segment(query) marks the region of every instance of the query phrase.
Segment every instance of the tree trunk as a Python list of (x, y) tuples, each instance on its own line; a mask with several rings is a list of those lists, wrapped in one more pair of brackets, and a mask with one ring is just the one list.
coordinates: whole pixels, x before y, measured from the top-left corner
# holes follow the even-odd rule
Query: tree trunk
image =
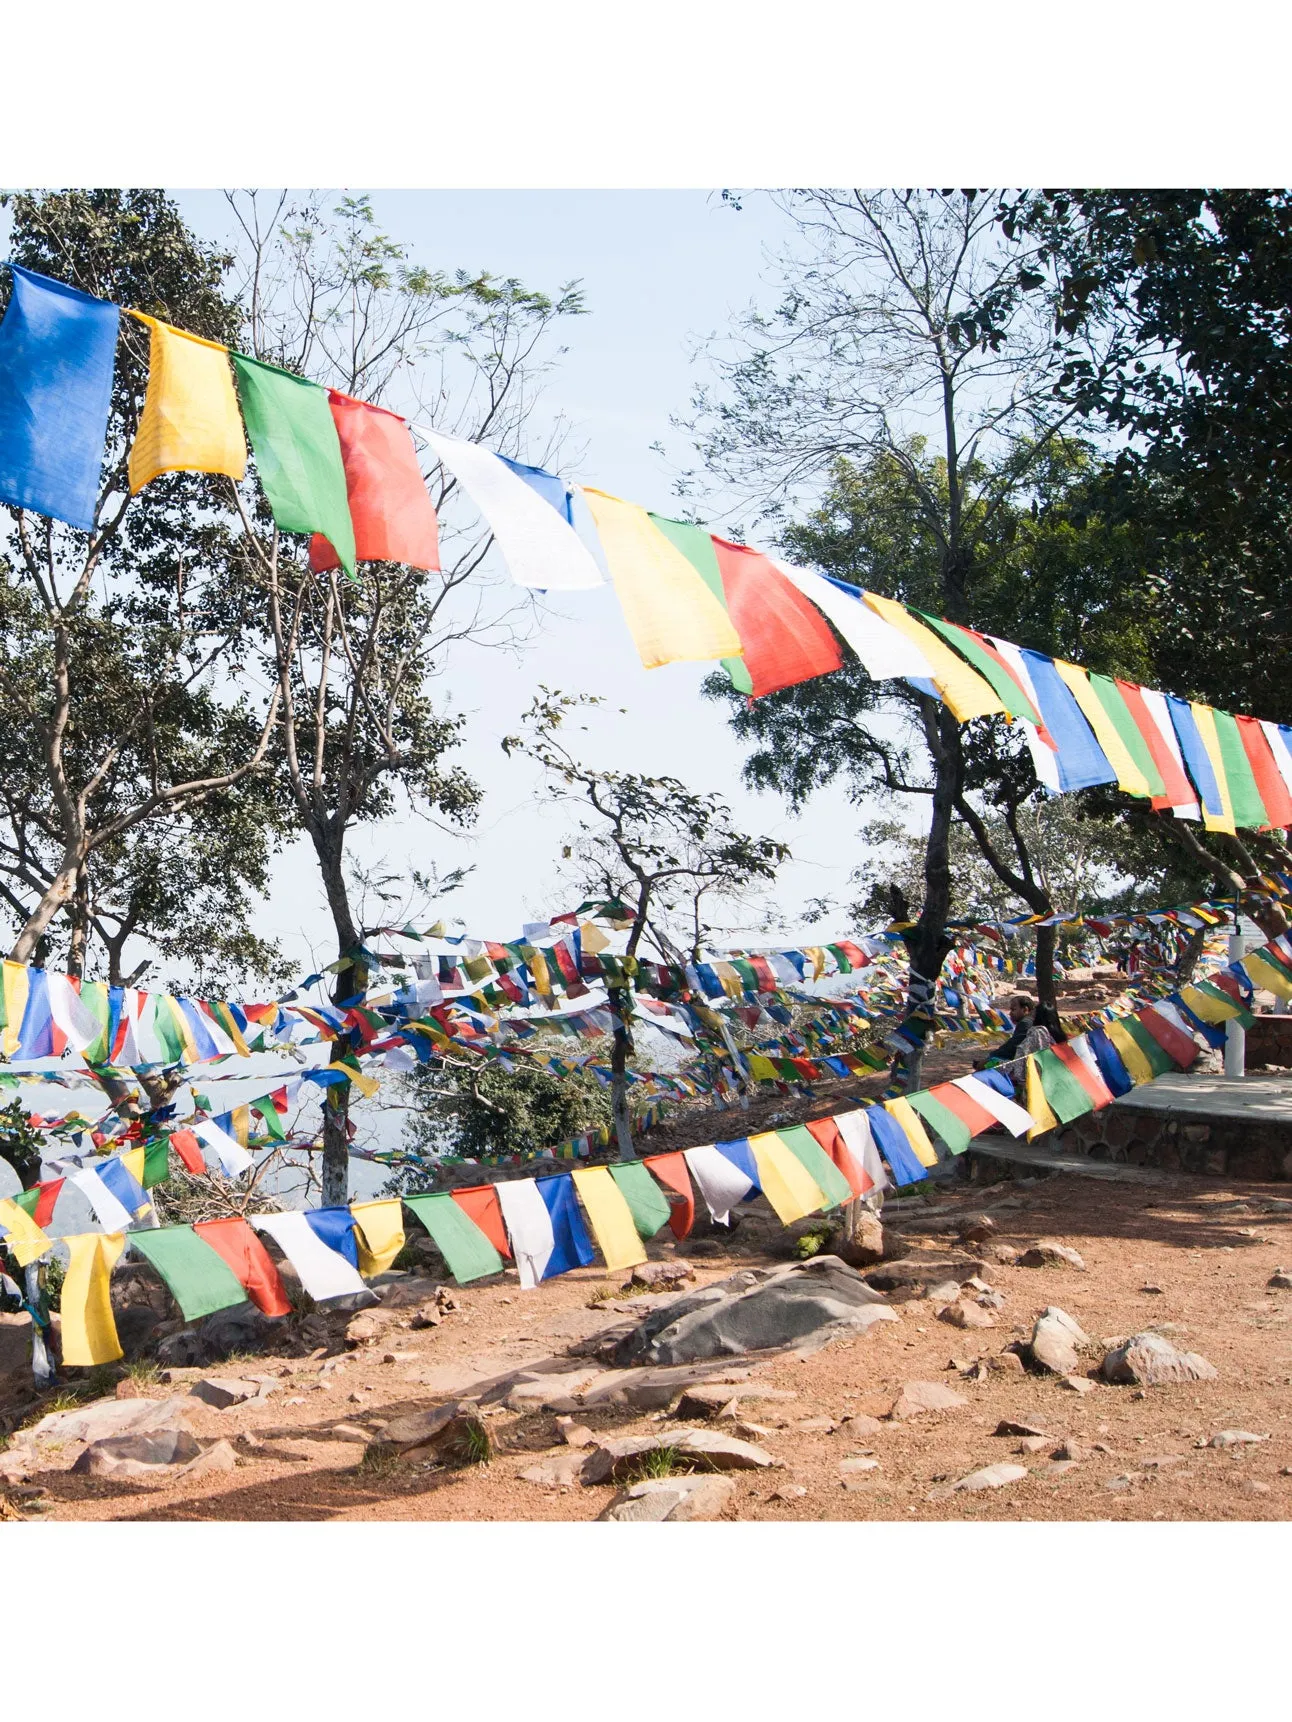
[(924, 700), (924, 724), (935, 768), (930, 829), (926, 845), (924, 869), (925, 896), (916, 926), (903, 936), (909, 959), (907, 994), (901, 1027), (917, 1044), (896, 1058), (890, 1075), (905, 1093), (921, 1087), (925, 1042), (932, 1026), (932, 1009), (938, 976), (953, 942), (946, 929), (951, 905), (949, 842), (954, 806), (960, 794), (962, 765), (958, 723), (945, 706)]
[(611, 1064), (612, 1078), (611, 1086), (612, 1116), (620, 1161), (631, 1161), (635, 1158), (627, 1091), (626, 1066), (633, 1047), (627, 1012), (631, 1009), (631, 994), (628, 988), (608, 987), (608, 999), (614, 1023)]
[(23, 963), (32, 962), (51, 922), (59, 911), (74, 895), (80, 870), (85, 858), (83, 845), (80, 841), (65, 848), (59, 869), (18, 935), (10, 953), (11, 960)]
[[(365, 991), (368, 979), (366, 965), (354, 955), (361, 943), (351, 910), (343, 869), (344, 837), (329, 832), (315, 835), (315, 845), (337, 938), (338, 958), (344, 965), (337, 971), (332, 1002), (341, 1007)], [(322, 1176), (322, 1202), (324, 1206), (343, 1206), (348, 1200), (351, 1084), (347, 1081), (326, 1089), (324, 1106)], [(334, 1042), (334, 1057), (357, 1050), (359, 1042), (354, 1034), (341, 1034)]]
[[(1057, 1012), (1056, 998), (1057, 994), (1055, 964), (1057, 929), (1053, 926), (1036, 926), (1035, 974), (1038, 1002)], [(1047, 899), (1047, 910), (1033, 910), (1038, 913), (1049, 912)]]
[(1186, 940), (1176, 965), (1176, 982), (1181, 986), (1191, 982), (1205, 944), (1207, 929), (1203, 927), (1191, 932)]

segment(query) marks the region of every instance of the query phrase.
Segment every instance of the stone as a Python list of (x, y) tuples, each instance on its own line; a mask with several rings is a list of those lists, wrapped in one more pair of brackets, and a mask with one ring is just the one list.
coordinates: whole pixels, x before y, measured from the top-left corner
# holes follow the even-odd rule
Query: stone
[(385, 1456), (424, 1459), (454, 1463), (476, 1462), (490, 1456), (494, 1450), (493, 1436), (475, 1410), (456, 1400), (430, 1409), (394, 1418), (386, 1424), (373, 1444), (374, 1457)]
[(1052, 1477), (1065, 1475), (1080, 1468), (1076, 1461), (1061, 1460), (1049, 1462), (1045, 1467), (1044, 1475)]
[(1072, 1438), (1068, 1438), (1052, 1453), (1051, 1457), (1056, 1460), (1080, 1463), (1093, 1458), (1094, 1452), (1092, 1448)]
[(805, 1486), (784, 1484), (777, 1489), (771, 1492), (767, 1498), (771, 1502), (788, 1503), (805, 1497), (808, 1491)]
[(1141, 1293), (1147, 1295), (1165, 1295), (1164, 1290), (1160, 1285), (1153, 1283), (1145, 1283), (1140, 1288)]
[(645, 1262), (634, 1267), (624, 1290), (634, 1287), (641, 1287), (656, 1291), (665, 1290), (696, 1279), (695, 1270), (683, 1261), (668, 1262)]
[(569, 1488), (578, 1483), (586, 1460), (582, 1452), (575, 1450), (550, 1455), (518, 1473), (522, 1479), (548, 1488)]
[(1046, 1437), (1047, 1433), (1041, 1426), (1031, 1423), (1009, 1419), (1001, 1419), (993, 1433), (998, 1437)]
[(700, 1383), (686, 1389), (677, 1403), (674, 1415), (684, 1420), (711, 1420), (722, 1415), (745, 1399), (760, 1401), (789, 1401), (798, 1397), (794, 1392), (750, 1383), (738, 1384), (716, 1384)]
[(1267, 1286), (1272, 1289), (1292, 1289), (1292, 1271), (1279, 1267), (1267, 1282)]
[(820, 1416), (801, 1420), (795, 1426), (800, 1432), (809, 1433), (820, 1433), (831, 1434), (837, 1429), (838, 1425), (833, 1419), (827, 1416)]
[(846, 1458), (839, 1463), (838, 1468), (840, 1475), (871, 1472), (880, 1469), (879, 1461), (869, 1456), (857, 1455)]
[(865, 1282), (876, 1290), (912, 1297), (928, 1294), (928, 1288), (953, 1283), (958, 1287), (981, 1275), (985, 1265), (980, 1256), (960, 1260), (943, 1257), (930, 1258), (912, 1257), (885, 1262), (882, 1266), (866, 1271)]
[(981, 1245), (993, 1239), (998, 1229), (995, 1221), (985, 1214), (980, 1214), (961, 1223), (958, 1234), (961, 1241), (967, 1244)]
[(885, 1233), (879, 1216), (863, 1204), (858, 1210), (850, 1233), (840, 1238), (835, 1245), (836, 1253), (846, 1265), (853, 1268), (864, 1268), (883, 1260), (885, 1255)]
[(224, 1410), (258, 1396), (261, 1384), (237, 1378), (208, 1378), (195, 1383), (190, 1389), (190, 1395), (201, 1400), (214, 1409)]
[(1030, 1356), (1036, 1366), (1056, 1375), (1066, 1376), (1074, 1372), (1079, 1362), (1079, 1348), (1090, 1343), (1089, 1338), (1075, 1321), (1058, 1306), (1048, 1306), (1036, 1321), (1029, 1343)]
[(923, 1381), (908, 1381), (903, 1386), (889, 1413), (891, 1419), (900, 1421), (928, 1413), (964, 1408), (969, 1403), (964, 1397), (942, 1383)]
[(270, 1317), (263, 1314), (251, 1301), (212, 1313), (197, 1324), (195, 1331), (201, 1354), (194, 1362), (210, 1364), (219, 1362), (233, 1354), (262, 1354), (273, 1351), (287, 1332), (287, 1317)]
[(678, 1443), (656, 1434), (602, 1439), (592, 1453), (580, 1459), (579, 1472), (582, 1482), (588, 1485), (622, 1481), (639, 1463), (642, 1455)]
[(356, 1424), (345, 1422), (339, 1422), (332, 1425), (328, 1432), (333, 1439), (351, 1442), (361, 1442), (365, 1444), (371, 1439), (369, 1432)]
[(355, 1349), (373, 1343), (383, 1334), (387, 1323), (372, 1311), (364, 1311), (355, 1315), (347, 1322), (345, 1330), (345, 1342), (348, 1348)]
[(1029, 1436), (1022, 1439), (1016, 1450), (1020, 1453), (1029, 1454), (1035, 1454), (1043, 1451), (1049, 1446), (1051, 1438), (1046, 1436)]
[(1133, 1336), (1123, 1344), (1108, 1351), (1102, 1360), (1101, 1371), (1104, 1379), (1115, 1384), (1161, 1385), (1173, 1383), (1217, 1379), (1218, 1371), (1198, 1353), (1178, 1351), (1170, 1341), (1160, 1334), (1144, 1332)]
[(954, 1280), (947, 1280), (929, 1288), (927, 1295), (928, 1299), (931, 1303), (951, 1304), (959, 1299), (961, 1289), (959, 1283)]
[(230, 1471), (236, 1468), (238, 1461), (235, 1449), (227, 1439), (221, 1438), (213, 1443), (179, 1472), (179, 1478), (184, 1481), (195, 1480), (207, 1475)]
[[(566, 1402), (573, 1401), (580, 1388), (594, 1378), (596, 1371), (583, 1370), (564, 1375), (545, 1375), (538, 1379), (517, 1381), (507, 1392), (504, 1401), (508, 1409), (524, 1412), (547, 1408), (569, 1409)], [(492, 1403), (493, 1395), (483, 1395), (483, 1403)]]
[(184, 1428), (173, 1428), (142, 1434), (129, 1434), (105, 1438), (87, 1446), (70, 1469), (76, 1474), (130, 1477), (141, 1471), (150, 1475), (164, 1469), (179, 1468), (198, 1456), (202, 1450), (196, 1438)]
[(441, 1324), (443, 1317), (438, 1307), (432, 1303), (425, 1303), (411, 1315), (408, 1322), (409, 1329), (413, 1331), (422, 1331), (436, 1327)]
[(1238, 1429), (1227, 1429), (1211, 1437), (1207, 1445), (1214, 1449), (1231, 1449), (1263, 1442), (1269, 1439), (1268, 1435), (1261, 1435)]
[(1061, 1388), (1084, 1396), (1094, 1390), (1095, 1383), (1087, 1377), (1075, 1375), (1069, 1375), (1062, 1378), (1058, 1384)]
[(769, 1468), (777, 1466), (780, 1462), (756, 1445), (711, 1429), (700, 1429), (688, 1432), (676, 1445), (686, 1454), (696, 1456), (708, 1466), (719, 1471)]
[(1024, 1374), (1025, 1369), (1022, 1357), (1016, 1350), (1008, 1349), (986, 1360), (987, 1366), (990, 1370), (1003, 1373)]
[(880, 1294), (835, 1256), (818, 1257), (766, 1274), (753, 1274), (754, 1284), (740, 1285), (747, 1275), (736, 1274), (730, 1287), (716, 1286), (683, 1296), (667, 1309), (653, 1312), (616, 1346), (612, 1361), (622, 1366), (640, 1363), (679, 1364), (722, 1356), (738, 1356), (750, 1351), (784, 1349), (811, 1339), (823, 1344), (835, 1337), (864, 1333), (876, 1322), (898, 1319)]
[(191, 1409), (184, 1395), (158, 1400), (118, 1400), (107, 1397), (63, 1412), (49, 1413), (31, 1428), (14, 1437), (14, 1441), (37, 1446), (50, 1446), (55, 1444), (86, 1443), (127, 1434), (142, 1434), (187, 1427), (187, 1419)]
[(1027, 1467), (1006, 1462), (1000, 1462), (980, 1469), (962, 1478), (953, 1485), (956, 1490), (978, 1491), (1002, 1487), (1024, 1479), (1028, 1476)]
[(439, 1288), (434, 1280), (424, 1275), (402, 1278), (383, 1287), (381, 1297), (382, 1310), (414, 1309), (428, 1301), (434, 1302)]
[(574, 1449), (585, 1449), (596, 1445), (596, 1437), (590, 1429), (581, 1424), (576, 1424), (570, 1416), (558, 1417), (557, 1426), (562, 1439), (567, 1446)]
[(852, 1437), (876, 1435), (883, 1431), (884, 1425), (877, 1419), (868, 1415), (858, 1413), (845, 1416), (842, 1421), (847, 1427), (847, 1433)]
[(1186, 1462), (1186, 1455), (1163, 1454), (1140, 1461), (1144, 1469), (1167, 1469)]
[(1003, 1242), (995, 1242), (987, 1245), (987, 1252), (994, 1261), (1002, 1265), (1010, 1266), (1017, 1265), (1019, 1253), (1015, 1247)]
[(974, 1329), (993, 1328), (996, 1324), (994, 1318), (987, 1309), (980, 1307), (977, 1303), (961, 1300), (944, 1307), (939, 1313), (939, 1319), (961, 1329)]
[(417, 1354), (412, 1352), (385, 1352), (381, 1360), (384, 1365), (393, 1365), (413, 1363), (417, 1362)]
[(1076, 1250), (1051, 1239), (1042, 1239), (1031, 1244), (1017, 1257), (1016, 1266), (1032, 1268), (1069, 1266), (1080, 1271), (1085, 1271), (1085, 1262)]
[(737, 1486), (730, 1478), (708, 1474), (644, 1480), (622, 1491), (598, 1516), (598, 1522), (682, 1522), (718, 1519), (731, 1502)]

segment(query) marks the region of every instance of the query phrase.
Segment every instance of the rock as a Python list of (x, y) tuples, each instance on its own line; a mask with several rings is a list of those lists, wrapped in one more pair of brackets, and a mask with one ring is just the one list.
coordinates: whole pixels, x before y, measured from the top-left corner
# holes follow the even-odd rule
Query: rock
[(483, 1461), (492, 1455), (494, 1447), (493, 1437), (475, 1410), (455, 1401), (423, 1411), (391, 1419), (372, 1445), (374, 1457), (390, 1456), (414, 1459), (427, 1459), (459, 1464)]
[(1144, 1332), (1133, 1336), (1123, 1344), (1107, 1352), (1102, 1361), (1101, 1372), (1105, 1380), (1119, 1384), (1160, 1385), (1179, 1382), (1217, 1379), (1218, 1371), (1198, 1353), (1178, 1351), (1172, 1343), (1160, 1334)]
[(197, 1457), (202, 1450), (194, 1436), (186, 1430), (177, 1427), (143, 1434), (128, 1434), (95, 1441), (84, 1449), (71, 1468), (74, 1473), (95, 1476), (117, 1476), (128, 1479), (140, 1473), (151, 1476), (162, 1470), (178, 1469)]
[(557, 1419), (558, 1431), (566, 1446), (576, 1449), (585, 1449), (596, 1445), (596, 1438), (592, 1431), (583, 1425), (575, 1423), (571, 1417), (564, 1416)]
[(853, 1414), (844, 1417), (843, 1421), (847, 1426), (847, 1432), (850, 1437), (855, 1437), (880, 1434), (885, 1426), (877, 1419), (864, 1414)]
[(415, 1352), (385, 1352), (381, 1360), (384, 1365), (393, 1365), (414, 1363), (418, 1360)]
[(345, 1330), (345, 1343), (351, 1350), (373, 1343), (383, 1334), (387, 1325), (386, 1321), (372, 1311), (363, 1311), (353, 1316), (347, 1323)]
[(991, 1259), (1002, 1265), (1010, 1266), (1017, 1265), (1019, 1253), (1015, 1247), (1003, 1242), (996, 1242), (988, 1245), (986, 1253), (990, 1255)]
[(1066, 1376), (1074, 1373), (1079, 1361), (1079, 1348), (1090, 1343), (1089, 1338), (1075, 1321), (1057, 1306), (1048, 1306), (1035, 1323), (1029, 1344), (1031, 1359), (1035, 1365), (1056, 1375)]
[(928, 1288), (953, 1282), (958, 1288), (974, 1277), (980, 1277), (985, 1265), (980, 1256), (961, 1260), (942, 1257), (936, 1259), (914, 1256), (900, 1260), (890, 1261), (865, 1273), (866, 1283), (879, 1291), (895, 1293), (907, 1297), (928, 1295)]
[(803, 1498), (808, 1494), (805, 1486), (784, 1484), (777, 1489), (771, 1492), (767, 1498), (771, 1502), (777, 1502), (788, 1503)]
[(602, 1441), (585, 1462), (581, 1474), (585, 1485), (622, 1480), (640, 1463), (642, 1456), (648, 1452), (673, 1449), (682, 1458), (698, 1461), (704, 1468), (716, 1470), (757, 1469), (775, 1466), (777, 1461), (758, 1446), (710, 1429), (699, 1429), (664, 1435), (631, 1436)]
[(815, 1338), (824, 1343), (838, 1335), (863, 1333), (876, 1322), (898, 1319), (880, 1294), (837, 1258), (827, 1255), (765, 1275), (754, 1275), (753, 1285), (716, 1286), (685, 1295), (667, 1309), (653, 1312), (616, 1347), (613, 1360), (620, 1365), (648, 1362), (676, 1364), (758, 1350), (782, 1349)]
[(660, 1435), (647, 1435), (618, 1437), (601, 1440), (593, 1452), (581, 1461), (580, 1475), (583, 1482), (589, 1485), (622, 1480), (635, 1468), (643, 1454), (676, 1444), (676, 1440), (671, 1441)]
[(1186, 1462), (1186, 1455), (1164, 1454), (1145, 1459), (1141, 1462), (1143, 1469), (1167, 1469)]
[(598, 1522), (685, 1522), (717, 1519), (730, 1503), (737, 1487), (731, 1479), (710, 1474), (646, 1480), (635, 1484), (620, 1493), (598, 1516)]
[(801, 1420), (795, 1426), (799, 1432), (832, 1434), (839, 1426), (833, 1419), (827, 1416), (821, 1416)]
[(1044, 1474), (1051, 1477), (1056, 1477), (1068, 1474), (1072, 1471), (1079, 1469), (1079, 1465), (1075, 1461), (1060, 1460), (1047, 1463)]
[(880, 1469), (879, 1461), (869, 1456), (863, 1455), (856, 1455), (843, 1459), (838, 1466), (838, 1470), (841, 1475), (870, 1472)]
[(1253, 1479), (1247, 1479), (1243, 1487), (1249, 1492), (1255, 1494), (1267, 1494), (1271, 1492), (1271, 1486), (1267, 1483)]
[(1164, 1289), (1159, 1285), (1152, 1283), (1146, 1283), (1140, 1287), (1140, 1293), (1148, 1295), (1164, 1295)]
[(1052, 1452), (1051, 1457), (1056, 1460), (1082, 1463), (1094, 1457), (1093, 1449), (1072, 1438), (1068, 1438), (1057, 1448)]
[(962, 1478), (953, 1485), (956, 1490), (977, 1491), (1002, 1487), (1026, 1478), (1028, 1474), (1027, 1468), (1020, 1465), (1001, 1462), (980, 1469)]
[(1041, 1426), (1017, 1420), (1003, 1419), (998, 1424), (994, 1432), (997, 1437), (1007, 1436), (1024, 1437), (1045, 1437), (1047, 1433)]
[(1032, 1244), (1017, 1258), (1015, 1266), (1032, 1268), (1069, 1266), (1080, 1271), (1085, 1271), (1085, 1262), (1076, 1250), (1050, 1239), (1041, 1239)]
[(351, 1442), (360, 1442), (366, 1445), (370, 1438), (369, 1432), (358, 1425), (346, 1422), (339, 1422), (332, 1425), (328, 1432), (333, 1439)]
[(856, 1215), (851, 1234), (840, 1238), (835, 1246), (837, 1254), (846, 1265), (853, 1268), (863, 1268), (882, 1261), (885, 1253), (885, 1233), (878, 1215), (863, 1204)]
[[(580, 1388), (592, 1380), (597, 1372), (589, 1370), (582, 1370), (563, 1375), (545, 1375), (538, 1379), (518, 1381), (507, 1391), (504, 1402), (508, 1409), (521, 1412), (532, 1411), (546, 1407), (567, 1410)], [(494, 1395), (485, 1394), (482, 1403), (493, 1402)]]
[(1292, 1289), (1292, 1271), (1279, 1267), (1267, 1282), (1267, 1286), (1272, 1289)]
[(584, 1453), (574, 1450), (550, 1455), (518, 1473), (522, 1479), (550, 1488), (569, 1488), (579, 1482), (582, 1469), (586, 1461)]
[(983, 1309), (994, 1310), (1002, 1309), (1005, 1305), (1006, 1299), (1000, 1292), (989, 1289), (978, 1294), (974, 1301)]
[(179, 1473), (179, 1478), (185, 1481), (194, 1480), (207, 1475), (230, 1471), (236, 1468), (238, 1462), (235, 1450), (229, 1440), (221, 1438), (213, 1443)]
[(704, 1465), (720, 1471), (769, 1468), (778, 1466), (781, 1462), (756, 1445), (718, 1431), (707, 1429), (691, 1430), (676, 1444), (684, 1454), (700, 1459)]
[(989, 1370), (1006, 1373), (1023, 1374), (1025, 1370), (1023, 1360), (1020, 1354), (1014, 1350), (1009, 1349), (986, 1360)]
[(1046, 1436), (1028, 1436), (1021, 1441), (1016, 1450), (1021, 1453), (1032, 1454), (1038, 1453), (1044, 1450), (1049, 1446), (1051, 1438)]
[(1207, 1445), (1214, 1449), (1230, 1449), (1263, 1442), (1270, 1438), (1266, 1435), (1261, 1435), (1237, 1429), (1228, 1429), (1218, 1433), (1211, 1438)]
[(190, 1408), (184, 1396), (173, 1396), (163, 1400), (139, 1399), (119, 1401), (114, 1398), (105, 1398), (65, 1411), (48, 1414), (35, 1425), (13, 1439), (26, 1445), (45, 1446), (87, 1443), (127, 1434), (146, 1434), (173, 1429), (187, 1429)]
[(685, 1261), (667, 1262), (645, 1262), (634, 1267), (629, 1280), (623, 1289), (626, 1291), (632, 1287), (640, 1287), (655, 1291), (661, 1291), (681, 1285), (696, 1278), (695, 1271)]
[(794, 1391), (764, 1386), (752, 1383), (718, 1384), (701, 1383), (687, 1388), (678, 1402), (674, 1415), (684, 1420), (708, 1420), (722, 1415), (732, 1405), (744, 1400), (785, 1402), (798, 1398)]
[(1095, 1384), (1089, 1378), (1076, 1375), (1069, 1375), (1062, 1378), (1058, 1384), (1061, 1388), (1081, 1395), (1085, 1395), (1093, 1391)]
[(982, 1308), (976, 1303), (961, 1300), (948, 1305), (939, 1312), (939, 1319), (961, 1329), (975, 1329), (992, 1328), (996, 1325), (993, 1317), (987, 1309)]
[(427, 1302), (413, 1312), (408, 1322), (409, 1329), (415, 1331), (421, 1331), (435, 1327), (441, 1324), (443, 1317), (437, 1305), (431, 1302)]
[(201, 1400), (215, 1409), (223, 1410), (256, 1397), (260, 1391), (260, 1384), (236, 1378), (208, 1378), (195, 1383), (190, 1389), (190, 1395)]
[(900, 1421), (931, 1412), (937, 1412), (965, 1407), (969, 1403), (966, 1399), (941, 1383), (922, 1381), (909, 1381), (904, 1384), (889, 1413), (891, 1419)]
[(986, 1215), (978, 1215), (961, 1223), (958, 1233), (960, 1240), (967, 1244), (984, 1244), (993, 1238), (998, 1229), (995, 1221)]
[(434, 1280), (424, 1275), (406, 1277), (382, 1287), (381, 1304), (382, 1310), (414, 1309), (429, 1301), (433, 1304), (439, 1289)]
[(929, 1288), (927, 1293), (928, 1301), (935, 1304), (939, 1303), (948, 1304), (954, 1303), (959, 1299), (961, 1289), (959, 1283), (954, 1280), (947, 1280)]

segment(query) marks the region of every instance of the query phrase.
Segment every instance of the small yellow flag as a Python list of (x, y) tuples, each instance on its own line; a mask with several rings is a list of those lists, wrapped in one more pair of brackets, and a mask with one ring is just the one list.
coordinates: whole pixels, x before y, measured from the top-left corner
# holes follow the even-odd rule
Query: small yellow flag
[(150, 373), (144, 409), (127, 464), (132, 496), (154, 478), (169, 471), (197, 471), (227, 474), (236, 480), (243, 478), (246, 464), (246, 443), (226, 348), (135, 312), (150, 328)]

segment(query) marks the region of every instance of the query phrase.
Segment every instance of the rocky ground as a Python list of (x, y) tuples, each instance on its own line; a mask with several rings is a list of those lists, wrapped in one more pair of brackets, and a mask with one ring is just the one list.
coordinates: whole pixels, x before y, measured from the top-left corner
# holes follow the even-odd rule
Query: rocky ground
[[(1292, 1275), (1271, 1286), (1292, 1256), (1292, 1203), (1279, 1187), (1124, 1171), (1114, 1180), (1064, 1176), (966, 1186), (886, 1206), (886, 1260), (860, 1268), (874, 1286), (839, 1305), (829, 1341), (682, 1366), (608, 1369), (616, 1335), (670, 1296), (788, 1266), (783, 1234), (751, 1212), (731, 1237), (651, 1245), (659, 1283), (617, 1295), (627, 1276), (586, 1269), (522, 1293), (513, 1276), (465, 1290), (397, 1275), (373, 1311), (292, 1318), (270, 1349), (153, 1373), (143, 1364), (82, 1406), (21, 1403), (20, 1374), (7, 1376), (9, 1441), (0, 1458), (2, 1512), (38, 1520), (592, 1520), (602, 1516), (747, 1519), (1283, 1519), (1292, 1504)], [(794, 1283), (862, 1287), (853, 1273), (816, 1265)], [(1162, 1363), (1180, 1379), (1151, 1384)]]

